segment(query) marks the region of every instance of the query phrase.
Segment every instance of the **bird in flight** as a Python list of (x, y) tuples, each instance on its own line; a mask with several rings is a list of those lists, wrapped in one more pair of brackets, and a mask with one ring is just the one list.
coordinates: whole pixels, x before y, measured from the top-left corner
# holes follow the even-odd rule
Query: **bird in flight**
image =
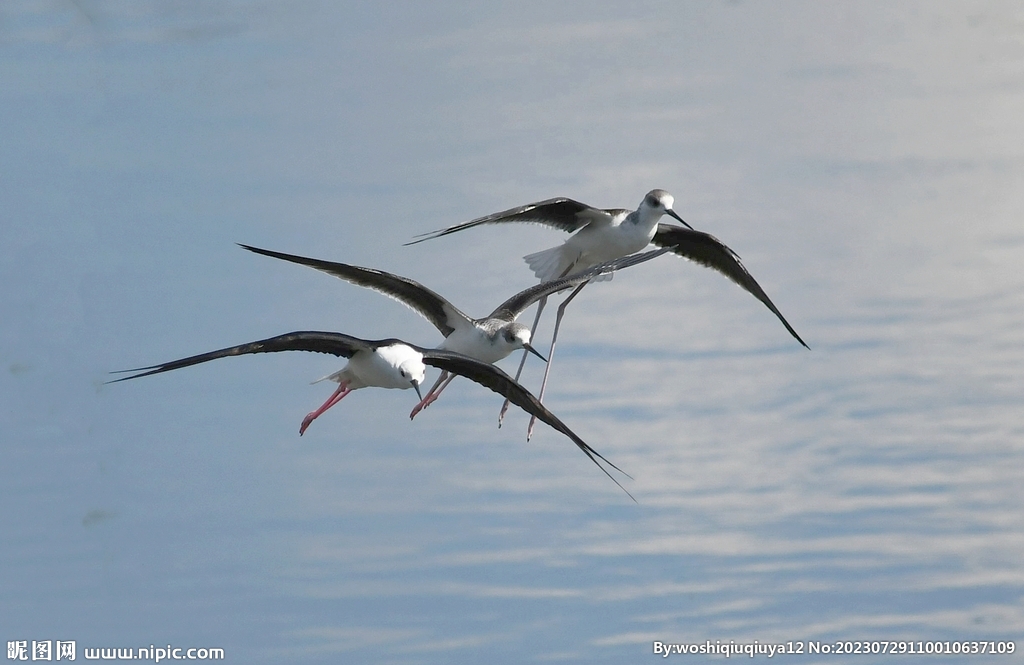
[[(509, 209), (419, 236), (407, 246), (483, 225), (515, 222), (540, 224), (574, 234), (563, 244), (523, 257), (540, 281), (546, 281), (642, 250), (651, 243), (721, 273), (757, 298), (772, 312), (799, 343), (809, 349), (742, 263), (735, 252), (712, 235), (695, 230), (673, 210), (674, 197), (663, 189), (653, 189), (645, 196), (636, 210), (620, 209), (601, 209), (564, 197), (554, 198)], [(538, 397), (543, 398), (559, 326), (566, 307), (586, 284), (582, 282), (558, 308), (546, 370)], [(531, 332), (535, 332), (546, 302), (546, 297), (540, 300)], [(660, 223), (664, 214), (672, 217), (684, 226)], [(526, 358), (524, 354), (515, 378), (519, 378)], [(498, 422), (509, 406), (506, 402)]]
[(250, 354), (289, 351), (302, 351), (324, 353), (349, 359), (344, 368), (324, 378), (339, 383), (338, 388), (324, 404), (304, 418), (300, 430), (300, 436), (311, 422), (354, 390), (367, 387), (402, 389), (414, 388), (418, 393), (425, 376), (425, 366), (429, 365), (450, 373), (464, 376), (499, 394), (569, 438), (614, 482), (635, 501), (632, 496), (600, 462), (630, 477), (586, 443), (527, 390), (496, 366), (447, 350), (421, 348), (397, 339), (365, 340), (336, 332), (300, 331), (221, 349), (165, 363), (115, 373), (136, 372), (109, 383), (145, 377), (226, 357)]
[[(494, 363), (521, 348), (545, 360), (530, 344), (532, 331), (516, 321), (517, 317), (534, 303), (558, 291), (574, 287), (618, 270), (645, 262), (669, 250), (664, 249), (620, 258), (571, 275), (540, 283), (509, 298), (485, 317), (474, 319), (465, 314), (445, 298), (414, 280), (383, 271), (278, 252), (241, 244), (243, 248), (259, 254), (307, 266), (364, 287), (372, 289), (398, 300), (420, 314), (436, 327), (445, 338), (438, 348), (460, 353), (485, 363)], [(434, 401), (456, 376), (443, 370), (441, 376), (410, 414), (411, 419)]]

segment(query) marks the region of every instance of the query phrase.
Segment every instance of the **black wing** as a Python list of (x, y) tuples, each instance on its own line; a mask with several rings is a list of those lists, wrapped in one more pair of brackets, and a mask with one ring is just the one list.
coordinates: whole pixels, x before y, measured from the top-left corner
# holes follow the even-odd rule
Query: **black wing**
[(308, 266), (358, 285), (372, 289), (398, 300), (418, 312), (434, 325), (446, 337), (454, 331), (452, 316), (460, 317), (469, 323), (471, 319), (435, 292), (412, 280), (383, 271), (277, 252), (240, 244), (243, 248), (256, 253)]
[(617, 211), (600, 210), (568, 198), (560, 197), (521, 206), (495, 213), (437, 231), (421, 234), (418, 239), (404, 245), (410, 245), (457, 232), (466, 229), (486, 224), (509, 222), (534, 223), (550, 226), (571, 233), (576, 231), (594, 221), (609, 220)]
[(424, 363), (446, 371), (464, 376), (480, 384), (505, 397), (511, 402), (570, 438), (585, 454), (635, 502), (635, 498), (600, 464), (599, 459), (618, 471), (629, 477), (626, 473), (587, 444), (549, 410), (531, 393), (496, 366), (478, 361), (461, 354), (441, 350), (416, 348), (423, 354)]
[(667, 247), (657, 250), (635, 254), (603, 263), (593, 267), (568, 276), (535, 285), (513, 296), (493, 311), (490, 317), (512, 321), (531, 305), (542, 298), (562, 290), (576, 286), (601, 275), (609, 273), (647, 261), (670, 251)]
[(774, 313), (794, 338), (806, 348), (810, 348), (793, 329), (756, 281), (744, 267), (736, 253), (716, 238), (709, 234), (677, 226), (660, 223), (652, 242), (661, 247), (667, 248), (678, 255), (720, 272), (757, 298)]
[(294, 332), (262, 340), (235, 346), (157, 365), (115, 372), (142, 372), (112, 381), (110, 383), (133, 379), (182, 368), (225, 357), (249, 354), (285, 351), (305, 351), (323, 353), (348, 358), (360, 351), (372, 351), (376, 348), (398, 342), (398, 340), (367, 341), (339, 333), (323, 332)]

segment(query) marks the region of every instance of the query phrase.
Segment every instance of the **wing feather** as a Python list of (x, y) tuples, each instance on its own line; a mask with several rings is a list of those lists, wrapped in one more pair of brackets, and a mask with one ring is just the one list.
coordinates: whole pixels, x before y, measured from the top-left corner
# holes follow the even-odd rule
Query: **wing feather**
[(313, 268), (363, 287), (369, 288), (399, 301), (420, 314), (432, 324), (446, 337), (455, 330), (456, 318), (460, 318), (469, 323), (471, 319), (439, 294), (413, 280), (383, 271), (277, 252), (240, 244), (245, 249), (263, 255), (288, 261)]
[(423, 354), (424, 363), (446, 371), (464, 376), (505, 397), (511, 402), (568, 437), (610, 478), (634, 501), (636, 499), (600, 464), (599, 459), (624, 475), (628, 475), (587, 444), (549, 410), (531, 393), (496, 366), (480, 362), (461, 354), (435, 349), (416, 349)]
[(671, 250), (667, 248), (635, 254), (609, 261), (571, 275), (546, 282), (542, 282), (513, 296), (494, 310), (489, 317), (512, 321), (530, 306), (540, 299), (566, 289), (573, 287), (602, 275), (645, 262)]
[(409, 245), (444, 236), (481, 225), (508, 222), (533, 223), (544, 225), (572, 233), (592, 223), (610, 222), (617, 210), (600, 210), (568, 198), (560, 197), (532, 203), (495, 213), (443, 229), (415, 236), (419, 239), (404, 244)]
[(113, 373), (142, 372), (108, 382), (112, 383), (157, 374), (198, 364), (225, 357), (249, 354), (288, 351), (303, 351), (323, 353), (348, 358), (360, 351), (372, 351), (380, 346), (386, 346), (399, 340), (368, 341), (338, 333), (304, 331), (285, 334), (266, 339), (230, 347), (156, 365), (126, 370), (120, 370)]
[(810, 348), (793, 329), (753, 277), (742, 264), (738, 255), (723, 243), (709, 234), (684, 228), (679, 226), (660, 223), (652, 242), (657, 245), (668, 249), (680, 256), (717, 271), (724, 275), (757, 298), (774, 313), (794, 338), (806, 348)]

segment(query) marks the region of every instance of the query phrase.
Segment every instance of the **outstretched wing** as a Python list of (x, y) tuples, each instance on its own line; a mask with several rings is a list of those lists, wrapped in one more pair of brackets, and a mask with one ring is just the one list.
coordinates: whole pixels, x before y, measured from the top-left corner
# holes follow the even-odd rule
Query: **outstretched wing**
[(378, 347), (399, 341), (397, 340), (368, 341), (339, 333), (323, 332), (294, 332), (262, 340), (209, 352), (157, 365), (127, 370), (121, 370), (113, 373), (136, 372), (140, 373), (114, 380), (108, 383), (117, 382), (156, 374), (190, 366), (225, 357), (249, 354), (288, 351), (305, 351), (323, 353), (348, 358), (360, 351), (372, 351)]
[(656, 245), (666, 248), (683, 257), (720, 272), (757, 298), (774, 313), (794, 338), (806, 348), (810, 348), (800, 337), (785, 319), (753, 277), (742, 264), (737, 254), (716, 238), (709, 234), (659, 222), (657, 231), (652, 241)]
[(546, 282), (542, 282), (513, 296), (494, 310), (489, 317), (512, 321), (535, 302), (545, 297), (565, 289), (573, 287), (599, 276), (648, 261), (671, 250), (667, 248), (657, 250), (635, 254), (609, 261), (571, 275)]
[(614, 215), (624, 211), (614, 210), (600, 210), (568, 198), (560, 197), (516, 207), (482, 217), (437, 231), (421, 234), (417, 239), (404, 245), (410, 245), (457, 232), (466, 229), (486, 224), (510, 222), (531, 223), (542, 224), (572, 233), (593, 222), (610, 222)]
[(635, 502), (635, 498), (599, 463), (598, 458), (621, 473), (629, 477), (626, 473), (587, 444), (549, 410), (531, 393), (496, 366), (478, 361), (458, 353), (434, 349), (416, 349), (423, 354), (424, 363), (446, 371), (464, 376), (504, 396), (511, 402), (570, 438), (586, 455)]
[(468, 323), (472, 320), (440, 295), (413, 280), (382, 271), (283, 253), (240, 244), (245, 249), (263, 255), (288, 261), (310, 267), (358, 285), (378, 291), (401, 302), (419, 313), (436, 327), (446, 337), (452, 333), (459, 318)]

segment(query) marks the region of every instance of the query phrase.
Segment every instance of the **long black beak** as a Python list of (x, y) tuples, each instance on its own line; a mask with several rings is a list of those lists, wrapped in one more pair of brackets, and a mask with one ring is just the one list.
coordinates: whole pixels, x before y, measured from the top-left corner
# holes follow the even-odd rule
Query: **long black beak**
[(410, 382), (415, 390), (421, 402), (422, 402), (423, 398), (421, 393), (419, 384), (416, 381), (412, 380)]
[(523, 344), (523, 348), (527, 350), (528, 352), (532, 353), (538, 357), (545, 362), (548, 360), (543, 356), (534, 348), (529, 344)]
[(668, 209), (664, 212), (674, 218), (688, 228), (692, 230), (696, 230), (687, 223), (673, 210)]

